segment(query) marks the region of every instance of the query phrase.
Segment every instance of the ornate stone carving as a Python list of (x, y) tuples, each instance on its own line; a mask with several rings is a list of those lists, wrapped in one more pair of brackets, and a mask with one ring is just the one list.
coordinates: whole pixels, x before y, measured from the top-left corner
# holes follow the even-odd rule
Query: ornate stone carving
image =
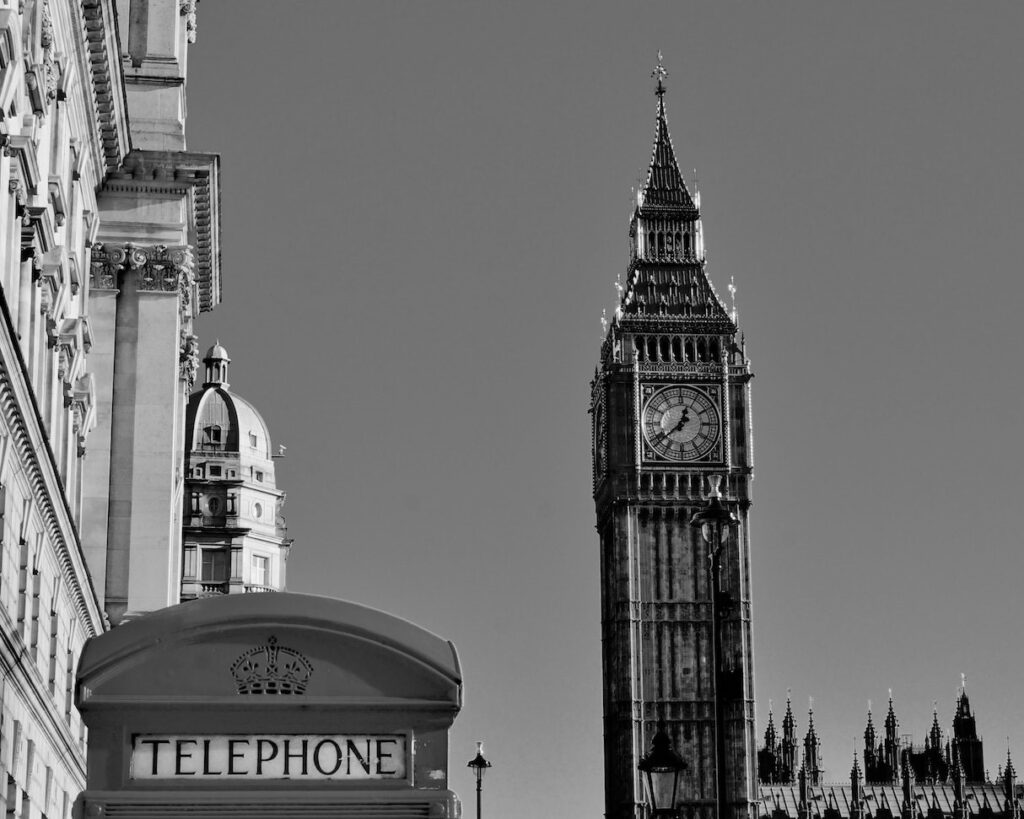
[(239, 694), (303, 694), (313, 671), (313, 666), (302, 654), (295, 650), (277, 645), (277, 638), (271, 635), (266, 645), (256, 647), (247, 651), (237, 658), (231, 669)]
[(127, 254), (124, 247), (119, 245), (108, 245), (97, 243), (91, 249), (90, 274), (90, 288), (95, 289), (116, 289), (118, 285), (118, 276), (127, 257)]
[(187, 39), (190, 44), (196, 42), (197, 24), (197, 7), (199, 0), (180, 0), (180, 13), (185, 19)]
[(181, 335), (179, 362), (179, 376), (186, 384), (186, 392), (192, 392), (198, 369), (199, 355), (197, 337), (183, 328)]
[(27, 198), (24, 186), (21, 180), (15, 177), (10, 177), (8, 185), (9, 193), (15, 195), (17, 206), (19, 210), (23, 208), (27, 202)]
[(189, 306), (191, 299), (191, 286), (193, 282), (192, 257), (191, 249), (186, 246), (168, 248), (162, 245), (146, 248), (129, 245), (128, 262), (130, 269), (138, 271), (138, 290), (145, 291), (178, 292), (182, 295), (184, 305)]
[(61, 71), (60, 65), (56, 61), (54, 40), (55, 36), (49, 0), (44, 0), (41, 10), (40, 43), (43, 55), (43, 79), (47, 104), (56, 100)]
[(149, 292), (175, 292), (179, 294), (182, 308), (187, 310), (191, 307), (195, 285), (192, 249), (188, 246), (140, 246), (129, 243), (124, 245), (96, 244), (91, 251), (90, 276), (90, 287), (102, 289), (117, 289), (119, 275), (128, 272), (135, 272), (138, 290)]

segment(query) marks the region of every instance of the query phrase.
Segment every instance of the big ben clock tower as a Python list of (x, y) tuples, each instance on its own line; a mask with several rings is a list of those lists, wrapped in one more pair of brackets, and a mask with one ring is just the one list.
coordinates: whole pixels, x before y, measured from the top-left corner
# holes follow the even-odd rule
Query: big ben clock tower
[[(656, 68), (657, 119), (652, 158), (630, 222), (630, 261), (620, 303), (609, 326), (592, 390), (594, 494), (601, 551), (606, 819), (643, 819), (648, 803), (637, 767), (660, 731), (685, 764), (671, 806), (685, 819), (748, 819), (753, 813), (756, 783), (748, 516), (752, 467), (749, 386), (751, 374), (734, 313), (729, 313), (706, 274), (698, 193), (688, 191), (677, 164), (666, 121), (664, 68)], [(714, 537), (700, 523), (710, 511), (727, 521)]]

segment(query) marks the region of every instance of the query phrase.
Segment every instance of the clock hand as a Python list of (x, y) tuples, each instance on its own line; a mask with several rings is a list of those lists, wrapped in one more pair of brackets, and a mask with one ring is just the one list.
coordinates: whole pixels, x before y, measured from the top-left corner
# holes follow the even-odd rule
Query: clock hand
[(689, 416), (686, 408), (684, 407), (679, 420), (671, 432), (681, 431), (686, 423), (689, 421)]

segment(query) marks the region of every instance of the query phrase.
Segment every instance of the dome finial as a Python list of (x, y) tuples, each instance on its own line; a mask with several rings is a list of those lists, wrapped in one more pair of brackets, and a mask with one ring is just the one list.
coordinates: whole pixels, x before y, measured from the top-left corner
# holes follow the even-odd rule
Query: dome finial
[(655, 92), (660, 101), (663, 97), (666, 90), (663, 80), (667, 77), (668, 73), (663, 65), (663, 56), (660, 49), (657, 54), (658, 61), (656, 67), (651, 73), (651, 77), (657, 80), (657, 84)]

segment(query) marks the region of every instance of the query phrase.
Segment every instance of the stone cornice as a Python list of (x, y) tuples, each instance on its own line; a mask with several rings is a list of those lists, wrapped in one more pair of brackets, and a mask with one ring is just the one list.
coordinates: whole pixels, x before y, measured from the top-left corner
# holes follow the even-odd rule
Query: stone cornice
[(72, 603), (88, 636), (94, 636), (103, 630), (103, 619), (82, 551), (78, 535), (33, 392), (5, 299), (0, 298), (0, 410), (11, 437), (6, 445), (13, 448), (52, 547)]
[(130, 141), (123, 80), (120, 66), (117, 23), (112, 0), (80, 0), (85, 37), (85, 55), (88, 75), (91, 79), (91, 106), (98, 130), (98, 167), (111, 171), (118, 167), (130, 149)]
[(195, 256), (195, 271), (198, 289), (198, 312), (209, 312), (219, 304), (221, 296), (220, 257), (220, 214), (219, 155), (206, 153), (135, 150), (126, 158), (122, 167), (109, 175), (103, 187), (104, 191), (157, 193), (180, 192), (190, 196), (191, 212), (189, 235)]

